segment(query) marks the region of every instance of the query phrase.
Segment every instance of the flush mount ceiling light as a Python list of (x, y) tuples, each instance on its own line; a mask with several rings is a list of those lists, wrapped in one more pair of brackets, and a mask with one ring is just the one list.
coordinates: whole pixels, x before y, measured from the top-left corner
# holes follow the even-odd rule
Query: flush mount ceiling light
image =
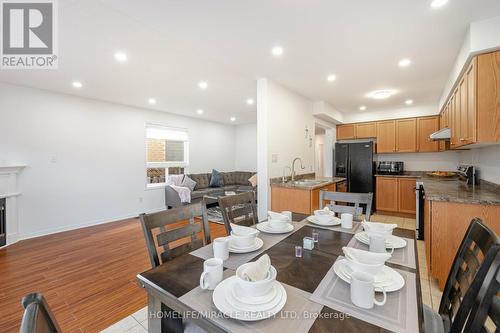
[(332, 74), (329, 74), (327, 77), (327, 81), (330, 82), (332, 82), (336, 80), (336, 75)]
[(157, 102), (155, 98), (150, 98), (149, 97), (148, 102), (150, 105), (155, 105)]
[(283, 53), (284, 52), (283, 47), (279, 46), (274, 46), (271, 51), (272, 55), (275, 57), (280, 57)]
[(431, 3), (431, 8), (436, 9), (441, 7), (445, 5), (448, 1), (449, 0), (433, 0)]
[(363, 105), (359, 107), (359, 110), (364, 111), (368, 108), (367, 107)]
[(196, 110), (196, 112), (198, 115), (202, 115), (204, 112), (204, 110), (203, 109), (200, 109)]
[(82, 88), (83, 85), (82, 84), (80, 81), (73, 81), (72, 84), (73, 87), (78, 89)]
[(203, 90), (206, 90), (208, 87), (208, 83), (205, 81), (200, 81), (198, 84), (199, 88)]
[(413, 104), (413, 100), (409, 99), (405, 101), (405, 104), (408, 105), (412, 105)]
[(400, 68), (401, 67), (407, 67), (411, 64), (411, 60), (407, 58), (403, 59), (401, 59), (398, 64)]
[(246, 100), (246, 103), (249, 105), (253, 105), (255, 103), (253, 99), (250, 98)]
[(235, 117), (231, 117), (230, 120), (232, 122), (236, 121), (236, 118)]
[(119, 51), (114, 54), (114, 56), (115, 60), (119, 62), (123, 62), (122, 63), (127, 61), (127, 55), (123, 52)]
[(374, 91), (369, 94), (368, 93), (368, 97), (375, 99), (385, 99), (390, 97), (395, 93), (393, 90), (383, 89), (385, 90), (380, 90)]

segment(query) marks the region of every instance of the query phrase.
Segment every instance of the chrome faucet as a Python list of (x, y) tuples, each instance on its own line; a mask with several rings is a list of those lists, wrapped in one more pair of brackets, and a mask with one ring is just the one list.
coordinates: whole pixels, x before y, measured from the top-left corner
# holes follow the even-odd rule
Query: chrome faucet
[(295, 177), (295, 163), (297, 160), (300, 161), (300, 166), (303, 171), (306, 168), (303, 165), (301, 158), (298, 157), (293, 160), (291, 170), (291, 180), (294, 181)]
[(291, 170), (290, 166), (285, 166), (283, 169), (282, 179), (282, 183), (285, 183), (286, 177), (285, 178), (286, 173), (286, 169), (289, 169), (291, 174)]

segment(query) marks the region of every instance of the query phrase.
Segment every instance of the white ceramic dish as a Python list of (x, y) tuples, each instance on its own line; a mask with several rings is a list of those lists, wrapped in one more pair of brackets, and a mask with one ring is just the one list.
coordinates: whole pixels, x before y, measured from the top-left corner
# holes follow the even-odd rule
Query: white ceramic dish
[[(238, 285), (239, 284), (235, 283), (232, 288), (228, 288), (225, 290), (226, 294), (226, 301), (234, 308), (240, 311), (257, 312), (264, 311), (268, 311), (272, 309), (278, 305), (281, 300), (282, 296), (281, 292), (274, 292), (274, 297), (268, 301), (263, 303), (257, 304), (252, 304), (248, 302), (243, 298), (242, 300), (238, 299), (233, 296), (234, 295), (233, 290), (238, 289)], [(271, 293), (274, 289), (273, 287), (270, 292)], [(273, 285), (275, 282), (273, 280)]]
[[(396, 271), (388, 266), (384, 266), (381, 272), (375, 276), (375, 287), (383, 287), (386, 292), (391, 292), (399, 290), (405, 285), (405, 281), (403, 277)], [(334, 271), (340, 279), (350, 284), (351, 279), (350, 275), (352, 271), (346, 264), (346, 259), (340, 259), (335, 262), (333, 266)]]
[(336, 217), (332, 216), (327, 223), (323, 222), (322, 222), (315, 216), (310, 216), (306, 219), (310, 222), (317, 225), (324, 226), (333, 226), (340, 225), (341, 223), (340, 219)]
[[(395, 249), (403, 248), (407, 246), (407, 242), (402, 238), (392, 235), (390, 235), (386, 237), (386, 248), (390, 248), (392, 247)], [(369, 237), (367, 233), (368, 232), (363, 231), (356, 234), (355, 233), (355, 238), (359, 241), (367, 245), (369, 245)]]
[(231, 230), (230, 241), (230, 246), (241, 248), (245, 248), (253, 246), (253, 245), (258, 234), (244, 235), (240, 235), (236, 234), (232, 231)]
[(317, 216), (325, 215), (334, 216), (335, 214), (335, 213), (329, 210), (319, 209), (321, 210), (316, 210), (314, 211), (314, 215)]
[(261, 296), (255, 296), (249, 297), (243, 294), (239, 288), (233, 288), (232, 291), (232, 296), (237, 300), (242, 303), (249, 304), (256, 304), (254, 305), (268, 303), (275, 298), (278, 292), (278, 288), (276, 284), (274, 282), (271, 290), (268, 294)]
[(367, 273), (374, 276), (381, 272), (384, 266), (384, 263), (380, 264), (369, 264), (363, 263), (353, 260), (346, 258), (346, 265), (352, 269), (354, 271), (359, 271)]
[[(231, 293), (226, 292), (235, 287), (237, 277), (233, 276), (221, 282), (215, 289), (212, 297), (215, 307), (225, 315), (231, 318), (244, 321), (256, 321), (265, 319), (273, 316), (278, 313), (279, 313), (286, 303), (287, 297), (286, 291), (280, 283), (276, 281), (274, 282), (276, 287), (279, 300), (276, 306), (270, 309), (261, 311), (242, 311), (237, 309), (229, 303), (226, 297), (227, 295), (231, 298)], [(265, 308), (264, 306), (260, 308)]]
[(255, 240), (254, 244), (249, 247), (241, 248), (243, 247), (235, 247), (230, 241), (229, 250), (230, 252), (235, 253), (247, 253), (255, 251), (259, 249), (263, 246), (264, 243), (263, 240), (257, 237)]
[(246, 267), (255, 263), (247, 263), (238, 267), (236, 271), (237, 281), (237, 287), (241, 290), (241, 294), (246, 295), (249, 297), (258, 296), (263, 296), (271, 292), (273, 284), (276, 279), (277, 271), (273, 266), (270, 266), (265, 279), (257, 281), (249, 281), (244, 279), (244, 274)]
[(285, 223), (285, 228), (282, 230), (277, 230), (272, 228), (267, 221), (265, 222), (261, 222), (256, 225), (256, 228), (260, 231), (267, 233), (278, 234), (286, 233), (290, 232), (294, 230), (294, 226), (293, 225), (289, 223)]

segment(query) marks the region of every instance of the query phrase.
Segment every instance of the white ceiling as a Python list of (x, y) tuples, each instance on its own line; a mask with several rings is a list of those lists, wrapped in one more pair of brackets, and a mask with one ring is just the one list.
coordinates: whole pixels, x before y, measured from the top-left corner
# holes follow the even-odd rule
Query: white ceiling
[[(61, 0), (59, 19), (59, 70), (47, 71), (0, 71), (0, 81), (8, 82), (134, 106), (149, 108), (230, 123), (229, 118), (234, 115), (239, 123), (254, 122), (256, 105), (247, 106), (246, 98), (256, 98), (256, 78), (267, 77), (313, 100), (324, 100), (343, 112), (359, 112), (359, 105), (366, 105), (370, 111), (400, 108), (406, 99), (414, 100), (414, 106), (437, 104), (470, 22), (500, 15), (500, 0), (450, 0), (446, 6), (438, 10), (431, 9), (428, 0), (250, 0), (175, 1), (145, 0)], [(378, 101), (367, 98), (366, 93), (383, 88), (395, 89), (399, 92), (388, 100)], [(129, 60), (122, 64), (115, 61), (112, 55), (118, 50), (126, 52)], [(283, 45), (284, 53), (278, 60), (270, 55), (271, 46)], [(397, 67), (398, 60), (411, 57), (412, 65), (404, 69)], [(80, 91), (71, 87), (72, 80), (81, 80), (84, 86)], [(201, 79), (209, 83), (207, 91), (201, 91), (196, 85)], [(328, 84), (326, 75), (334, 72), (338, 79)], [(158, 104), (152, 107), (146, 102), (149, 97), (157, 98)], [(195, 113), (200, 107), (206, 112), (201, 117)]]

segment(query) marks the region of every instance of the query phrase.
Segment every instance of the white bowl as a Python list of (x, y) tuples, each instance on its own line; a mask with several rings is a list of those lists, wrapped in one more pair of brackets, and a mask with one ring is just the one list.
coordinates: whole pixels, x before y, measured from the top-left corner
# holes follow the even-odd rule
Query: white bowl
[(271, 291), (272, 293), (273, 283), (276, 279), (277, 272), (275, 268), (271, 265), (267, 276), (264, 280), (258, 281), (248, 281), (244, 279), (242, 275), (245, 267), (252, 263), (247, 263), (238, 267), (236, 271), (237, 283), (240, 288), (241, 294), (248, 297), (257, 297), (265, 295)]
[(317, 218), (317, 216), (332, 216), (335, 214), (331, 211), (329, 211), (322, 209), (318, 210), (316, 210), (315, 209), (314, 214)]
[(285, 220), (281, 220), (272, 219), (268, 220), (269, 226), (274, 230), (282, 230), (286, 229), (287, 224), (288, 224)]
[(245, 248), (253, 246), (255, 243), (256, 238), (258, 234), (258, 233), (251, 234), (247, 235), (238, 235), (231, 231), (231, 237), (230, 241), (233, 246), (236, 247), (241, 248)]
[(384, 263), (380, 264), (370, 264), (362, 263), (355, 261), (351, 260), (351, 259), (346, 257), (346, 264), (350, 267), (352, 271), (359, 272), (364, 272), (373, 275), (375, 275), (381, 271), (384, 266)]
[(328, 223), (332, 221), (333, 219), (333, 215), (327, 214), (329, 215), (317, 215), (315, 216), (317, 220), (321, 223)]

